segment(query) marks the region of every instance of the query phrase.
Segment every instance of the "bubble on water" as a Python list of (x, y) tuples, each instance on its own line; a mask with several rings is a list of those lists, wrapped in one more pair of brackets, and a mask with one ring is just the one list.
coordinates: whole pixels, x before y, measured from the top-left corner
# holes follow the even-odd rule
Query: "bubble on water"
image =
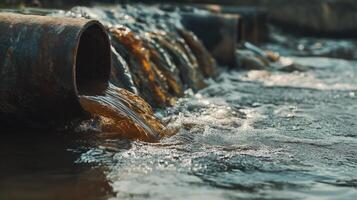
[[(339, 81), (331, 72), (343, 68), (345, 61), (332, 60), (333, 65), (320, 70), (306, 71), (302, 76), (300, 72), (289, 73), (270, 71), (251, 71), (227, 72), (220, 75), (217, 82), (211, 80), (209, 86), (195, 94), (188, 92), (186, 97), (179, 100), (176, 106), (160, 111), (159, 115), (170, 125), (179, 129), (178, 134), (165, 138), (159, 144), (151, 144), (140, 142), (132, 142), (130, 147), (114, 154), (111, 169), (108, 175), (118, 199), (127, 198), (165, 199), (174, 196), (178, 199), (198, 199), (203, 197), (208, 199), (237, 198), (284, 198), (288, 199), (303, 198), (313, 198), (327, 194), (337, 197), (348, 197), (356, 193), (350, 180), (357, 172), (355, 168), (357, 161), (354, 156), (357, 152), (357, 136), (354, 131), (357, 127), (357, 107), (348, 90), (349, 86), (338, 86), (339, 83), (350, 84), (355, 87), (355, 81), (342, 74)], [(357, 74), (354, 68), (354, 62), (347, 62), (346, 74)], [(311, 63), (317, 63), (321, 58), (309, 58)], [(330, 193), (324, 187), (334, 192)]]

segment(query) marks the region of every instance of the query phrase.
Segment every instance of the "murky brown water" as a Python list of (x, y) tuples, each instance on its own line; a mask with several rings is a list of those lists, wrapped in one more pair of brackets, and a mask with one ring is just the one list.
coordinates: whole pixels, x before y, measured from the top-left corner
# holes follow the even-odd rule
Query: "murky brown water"
[(115, 138), (123, 138), (153, 142), (157, 142), (162, 137), (166, 135), (166, 131), (164, 126), (153, 114), (152, 108), (142, 99), (138, 96), (120, 88), (118, 88), (111, 84), (109, 84), (108, 88), (105, 90), (103, 95), (93, 96), (80, 96), (80, 103), (84, 109), (95, 117), (99, 117), (102, 135), (109, 136)]

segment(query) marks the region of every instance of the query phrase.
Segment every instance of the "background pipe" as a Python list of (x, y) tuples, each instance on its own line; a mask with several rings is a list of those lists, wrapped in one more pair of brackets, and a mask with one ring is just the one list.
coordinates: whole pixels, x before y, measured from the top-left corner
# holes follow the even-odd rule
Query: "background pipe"
[(258, 7), (240, 6), (225, 6), (213, 4), (211, 5), (194, 5), (199, 8), (208, 10), (215, 13), (236, 14), (240, 16), (244, 20), (240, 20), (240, 32), (241, 32), (240, 36), (239, 41), (248, 41), (254, 43), (258, 43), (267, 41), (269, 33), (267, 23), (268, 25), (268, 15), (267, 11), (263, 8)]
[(203, 43), (220, 65), (225, 65), (232, 66), (236, 65), (235, 53), (237, 45), (238, 32), (237, 30), (239, 26), (239, 15), (223, 14), (199, 13), (181, 13), (181, 22), (185, 28), (191, 31), (196, 34), (198, 38), (202, 40)]
[(111, 58), (110, 43), (104, 28), (99, 22), (91, 20), (37, 16), (4, 13), (0, 13), (0, 120), (5, 121), (25, 121), (36, 122), (67, 121), (79, 117), (84, 116), (85, 112), (80, 105), (78, 96), (82, 94), (100, 94), (108, 83), (111, 65)]

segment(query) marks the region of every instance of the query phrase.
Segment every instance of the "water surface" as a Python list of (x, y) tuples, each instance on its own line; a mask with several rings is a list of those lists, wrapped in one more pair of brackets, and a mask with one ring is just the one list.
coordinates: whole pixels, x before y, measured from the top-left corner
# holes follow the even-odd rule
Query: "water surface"
[(272, 199), (354, 199), (357, 195), (357, 122), (357, 62), (324, 58), (292, 58), (299, 63), (310, 66), (307, 71), (289, 73), (272, 70), (227, 71), (221, 74), (218, 81), (210, 81), (209, 86), (196, 94), (187, 92), (187, 97), (180, 99), (176, 106), (157, 113), (172, 127), (180, 128), (179, 133), (172, 137), (166, 138), (159, 143), (106, 141), (102, 152), (106, 152), (105, 146), (109, 147), (111, 154), (103, 156), (89, 152), (82, 155), (82, 159), (108, 163), (109, 169), (107, 176), (116, 195), (113, 199)]
[(327, 58), (291, 58), (306, 67), (306, 71), (284, 72), (272, 69), (262, 70), (230, 71), (223, 72), (216, 81), (208, 80), (208, 87), (195, 93), (186, 90), (186, 97), (179, 99), (176, 106), (159, 111), (155, 114), (166, 122), (169, 128), (180, 130), (176, 135), (162, 139), (159, 143), (150, 143), (113, 138), (97, 137), (97, 131), (93, 121), (85, 122), (78, 127), (76, 132), (54, 133), (33, 133), (19, 137), (14, 133), (3, 135), (0, 147), (0, 199), (173, 199), (354, 199), (357, 195), (357, 77), (357, 62)]
[[(178, 99), (175, 106), (156, 111), (156, 115), (164, 121), (170, 130), (180, 130), (173, 136), (163, 138), (159, 143), (151, 143), (121, 139), (117, 137), (99, 137), (98, 133), (103, 132), (95, 119), (84, 122), (73, 131), (66, 130), (62, 133), (3, 133), (0, 142), (0, 199), (163, 199), (356, 199), (357, 190), (357, 62), (338, 59), (318, 57), (293, 58), (293, 60), (305, 66), (302, 71), (284, 72), (271, 68), (263, 70), (228, 71), (223, 69), (217, 80), (206, 80), (207, 87), (195, 93), (187, 89), (185, 97)], [(269, 49), (283, 52), (287, 55), (341, 57), (354, 60), (354, 43), (350, 41), (321, 40), (313, 42), (304, 38), (300, 40), (275, 34), (273, 43), (266, 45)], [(115, 10), (76, 8), (70, 14), (81, 16), (87, 13), (88, 17), (98, 19), (109, 27), (123, 23), (140, 33), (144, 30), (152, 30), (152, 23), (142, 23), (143, 28), (132, 21), (132, 17)], [(171, 50), (180, 62), (182, 75), (193, 75), (191, 70), (198, 64), (189, 64), (185, 55), (170, 48), (173, 40), (152, 33), (149, 45), (160, 44), (167, 48), (162, 50), (162, 57), (157, 57), (169, 66), (175, 66), (165, 57)], [(116, 111), (123, 113), (130, 103), (121, 102), (113, 103), (113, 94), (102, 98), (94, 97), (86, 99), (112, 105)], [(174, 80), (179, 80), (176, 68), (166, 70), (174, 93), (181, 94), (183, 88)], [(146, 57), (133, 57), (130, 67), (138, 66), (147, 66)], [(144, 84), (142, 90), (149, 96), (155, 96), (152, 85)], [(157, 15), (149, 10), (147, 11), (160, 25), (165, 13)], [(202, 77), (183, 77), (201, 83)], [(128, 118), (137, 123), (141, 123), (133, 113)], [(119, 51), (114, 54), (118, 61), (124, 60)], [(134, 10), (127, 10), (135, 16), (142, 13)], [(129, 86), (134, 84), (131, 77), (126, 77)], [(99, 109), (99, 115), (107, 110)], [(146, 62), (136, 63), (140, 58)], [(146, 80), (144, 75), (137, 80)], [(119, 122), (122, 116), (116, 116)], [(68, 14), (60, 12), (60, 16)], [(161, 79), (155, 79), (159, 84)], [(130, 65), (123, 65), (125, 69)]]

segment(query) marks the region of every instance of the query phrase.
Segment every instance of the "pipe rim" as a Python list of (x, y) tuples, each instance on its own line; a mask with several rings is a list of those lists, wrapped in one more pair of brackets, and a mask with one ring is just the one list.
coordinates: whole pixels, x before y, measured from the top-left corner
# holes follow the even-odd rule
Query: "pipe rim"
[[(103, 68), (103, 74), (102, 80), (97, 81), (102, 84), (108, 86), (109, 82), (111, 69), (112, 65), (111, 50), (110, 46), (111, 46), (110, 40), (105, 28), (104, 27), (99, 21), (95, 20), (91, 20), (86, 23), (78, 34), (76, 40), (76, 45), (74, 50), (74, 54), (72, 70), (72, 74), (74, 93), (79, 104), (79, 99), (80, 95), (85, 95), (85, 92), (81, 91), (80, 84), (78, 78), (78, 67), (84, 67), (82, 66), (78, 66), (78, 63), (80, 47), (84, 35), (92, 28), (93, 28), (101, 34), (101, 39), (103, 39), (104, 43), (100, 45), (97, 46), (99, 46), (103, 45), (104, 49), (97, 49), (98, 53), (100, 50), (104, 54), (106, 54), (104, 59), (105, 59), (106, 64), (103, 66), (97, 66), (98, 68), (97, 69)], [(105, 87), (101, 92), (104, 92)], [(99, 96), (100, 93), (95, 94)]]

